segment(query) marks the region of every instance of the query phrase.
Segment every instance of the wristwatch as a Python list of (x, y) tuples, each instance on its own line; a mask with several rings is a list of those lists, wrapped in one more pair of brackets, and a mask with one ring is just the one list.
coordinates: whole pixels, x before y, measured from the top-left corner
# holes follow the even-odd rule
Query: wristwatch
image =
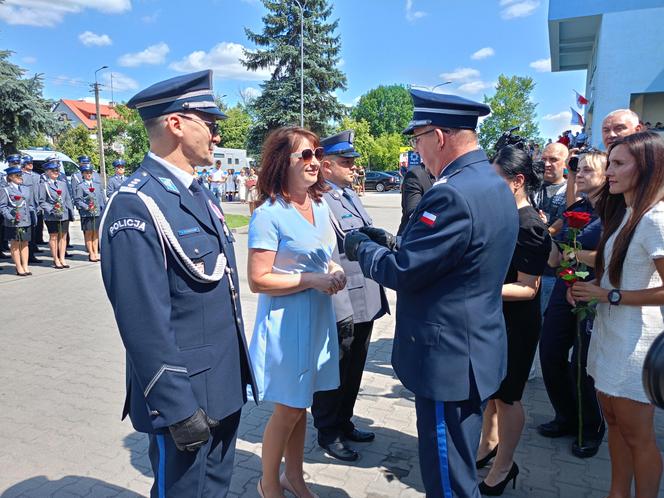
[(622, 297), (622, 295), (619, 289), (612, 289), (607, 295), (609, 303), (612, 305), (619, 305), (621, 301)]

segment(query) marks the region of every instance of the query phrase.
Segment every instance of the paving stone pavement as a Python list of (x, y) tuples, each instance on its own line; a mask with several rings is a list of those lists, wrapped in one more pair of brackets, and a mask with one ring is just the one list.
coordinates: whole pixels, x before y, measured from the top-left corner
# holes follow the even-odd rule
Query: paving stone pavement
[[(33, 267), (34, 277), (17, 278), (8, 262), (0, 261), (0, 302), (2, 306), (0, 380), (0, 497), (132, 497), (149, 495), (151, 476), (145, 435), (134, 432), (129, 423), (120, 421), (124, 390), (124, 353), (111, 309), (105, 297), (98, 265), (89, 263), (81, 250), (81, 236), (77, 225), (71, 228), (76, 251), (69, 270), (53, 270), (45, 253), (40, 255), (48, 264)], [(361, 392), (356, 408), (358, 426), (374, 430), (378, 436), (373, 443), (357, 445), (363, 457), (351, 466), (328, 458), (317, 446), (310, 418), (305, 451), (305, 470), (313, 491), (323, 498), (363, 497), (374, 498), (425, 496), (418, 466), (414, 397), (397, 381), (389, 364), (394, 324), (392, 316), (376, 322)], [(515, 457), (521, 469), (515, 490), (509, 489), (504, 497), (600, 498), (606, 496), (609, 484), (609, 461), (606, 443), (595, 458), (581, 461), (570, 455), (568, 438), (552, 440), (538, 436), (534, 427), (553, 416), (541, 378), (528, 383), (524, 400), (527, 416), (526, 427)], [(247, 404), (243, 411), (230, 496), (254, 498), (260, 471), (260, 453), (263, 428), (271, 412), (271, 406)], [(400, 215), (398, 193), (369, 194), (363, 199), (377, 225), (396, 230)], [(242, 282), (242, 308), (250, 337), (256, 306), (256, 297), (249, 292), (245, 278)], [(241, 276), (246, 273), (246, 234), (236, 234)], [(664, 413), (657, 414), (658, 447), (664, 448)], [(246, 205), (232, 204), (226, 207), (227, 212), (246, 213)], [(394, 293), (388, 293), (394, 308)]]

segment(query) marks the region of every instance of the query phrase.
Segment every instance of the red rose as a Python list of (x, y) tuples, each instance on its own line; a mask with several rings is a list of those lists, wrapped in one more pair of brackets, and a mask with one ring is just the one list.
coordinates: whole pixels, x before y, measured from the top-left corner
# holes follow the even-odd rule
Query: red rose
[(566, 268), (559, 272), (558, 276), (564, 281), (567, 287), (571, 287), (578, 279), (576, 275), (574, 270), (570, 268)]
[(94, 187), (90, 187), (89, 190), (90, 193), (92, 193), (96, 190), (95, 189)]
[(19, 195), (15, 195), (14, 197), (14, 201), (20, 201), (22, 197)]
[(57, 189), (56, 192), (57, 195), (61, 195), (62, 194), (62, 190), (61, 189)]
[(569, 228), (577, 229), (581, 229), (585, 227), (589, 223), (591, 219), (591, 214), (584, 212), (567, 212), (562, 215), (566, 218)]

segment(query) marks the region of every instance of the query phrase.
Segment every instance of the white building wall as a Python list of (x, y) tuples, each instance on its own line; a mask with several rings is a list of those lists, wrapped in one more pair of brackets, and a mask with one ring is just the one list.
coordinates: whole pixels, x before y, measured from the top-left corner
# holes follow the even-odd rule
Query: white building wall
[[(662, 46), (664, 19), (664, 7), (609, 13), (604, 13), (596, 47), (596, 69), (589, 68), (587, 94), (592, 96), (592, 106), (591, 141), (594, 146), (601, 146), (601, 123), (604, 116), (617, 108), (629, 108), (632, 94), (664, 92), (664, 52)], [(664, 121), (664, 116), (657, 120)]]

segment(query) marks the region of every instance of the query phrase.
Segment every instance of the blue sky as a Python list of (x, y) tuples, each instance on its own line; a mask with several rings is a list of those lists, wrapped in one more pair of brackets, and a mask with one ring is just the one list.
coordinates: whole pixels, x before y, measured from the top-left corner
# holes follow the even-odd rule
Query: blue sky
[[(252, 48), (245, 35), (244, 27), (260, 32), (265, 9), (259, 0), (21, 0), (7, 0), (0, 7), (0, 48), (14, 50), (12, 60), (32, 73), (42, 73), (45, 78), (45, 95), (51, 99), (88, 97), (95, 70), (105, 64), (111, 68), (98, 73), (99, 80), (105, 84), (102, 97), (111, 100), (110, 78), (113, 74), (114, 101), (126, 101), (139, 90), (157, 81), (186, 72), (209, 68), (215, 70), (215, 89), (231, 105), (239, 100), (241, 91), (251, 94), (268, 75), (247, 72), (238, 61), (242, 47)], [(340, 63), (348, 78), (348, 90), (336, 92), (341, 102), (352, 104), (363, 94), (381, 84), (399, 83), (431, 86), (450, 81), (443, 91), (481, 100), (484, 94), (491, 94), (499, 74), (532, 76), (537, 84), (534, 94), (542, 136), (553, 137), (569, 127), (570, 105), (574, 104), (574, 89), (584, 93), (586, 71), (550, 73), (546, 0), (334, 0), (333, 18), (338, 18), (342, 46)]]

